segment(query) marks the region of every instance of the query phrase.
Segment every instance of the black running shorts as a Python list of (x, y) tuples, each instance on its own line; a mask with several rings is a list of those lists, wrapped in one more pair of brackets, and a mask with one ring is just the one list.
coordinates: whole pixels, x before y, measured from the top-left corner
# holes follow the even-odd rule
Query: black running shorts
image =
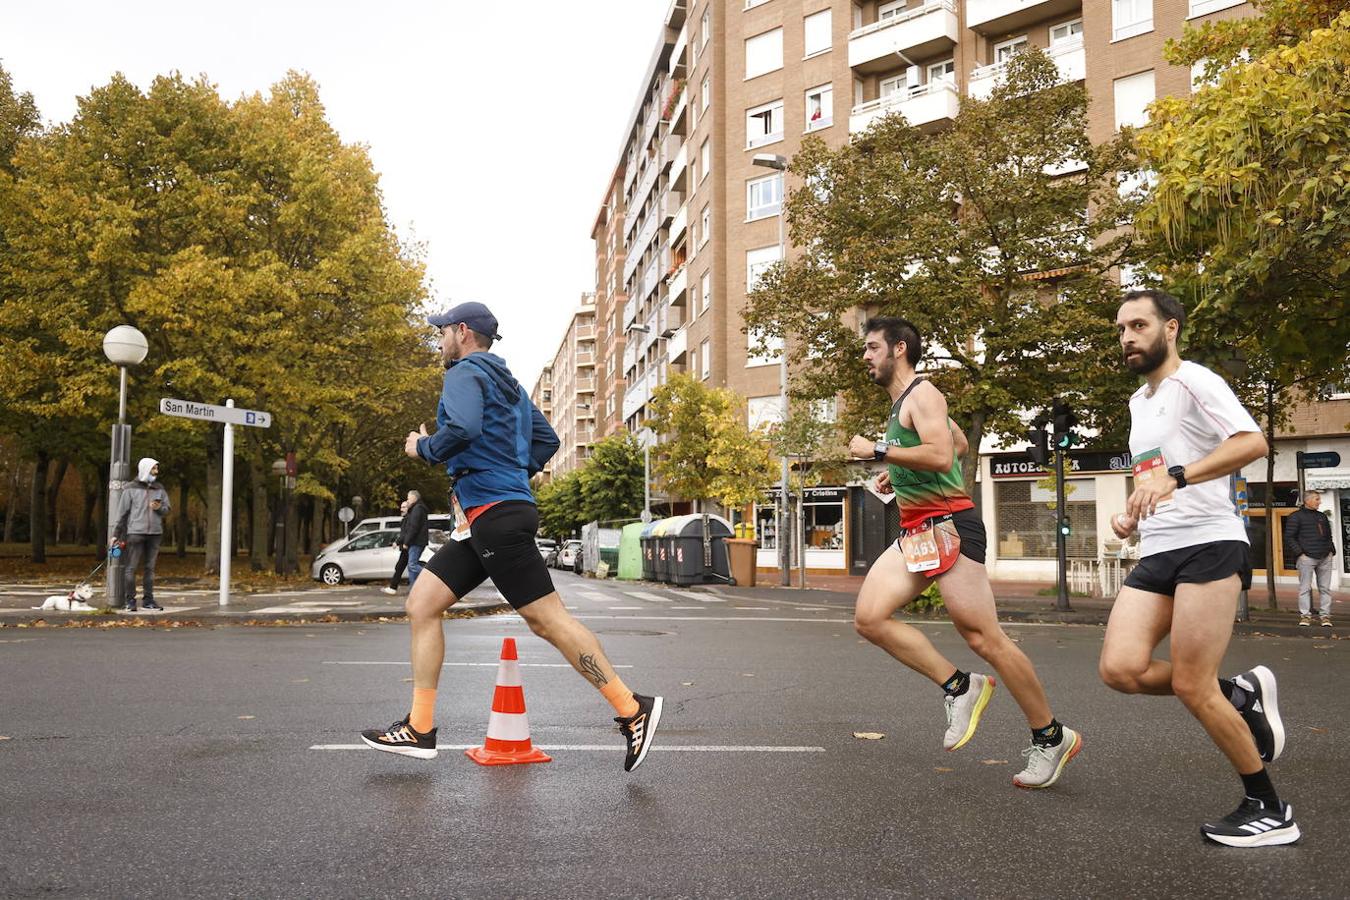
[(539, 525), (538, 508), (528, 501), (513, 500), (498, 503), (477, 516), (470, 527), (470, 537), (461, 541), (450, 540), (437, 551), (424, 567), (446, 585), (457, 598), (462, 598), (488, 578), (512, 607), (517, 610), (555, 590), (535, 540)]
[[(960, 540), (959, 554), (982, 565), (986, 564), (987, 540), (986, 531), (979, 511), (974, 507), (951, 514), (951, 519)], [(900, 551), (900, 543), (898, 539), (893, 546)]]
[(1199, 544), (1146, 556), (1130, 571), (1124, 582), (1125, 586), (1160, 595), (1174, 596), (1177, 584), (1188, 583), (1202, 584), (1223, 580), (1236, 573), (1240, 578), (1242, 590), (1250, 589), (1252, 581), (1249, 544), (1242, 541), (1220, 541)]

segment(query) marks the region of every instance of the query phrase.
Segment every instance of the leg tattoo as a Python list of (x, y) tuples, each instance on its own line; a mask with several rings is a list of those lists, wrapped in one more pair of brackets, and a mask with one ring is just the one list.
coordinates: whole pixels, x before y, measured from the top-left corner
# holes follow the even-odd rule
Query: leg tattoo
[(598, 687), (605, 685), (608, 680), (601, 670), (597, 662), (594, 654), (588, 654), (582, 653), (579, 659), (579, 668), (582, 673)]

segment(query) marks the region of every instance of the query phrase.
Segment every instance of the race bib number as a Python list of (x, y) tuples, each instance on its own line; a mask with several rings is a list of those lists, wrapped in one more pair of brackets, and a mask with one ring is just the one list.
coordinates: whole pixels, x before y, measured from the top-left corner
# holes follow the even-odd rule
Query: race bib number
[[(1155, 448), (1136, 455), (1133, 459), (1133, 473), (1136, 489), (1155, 480), (1167, 477), (1168, 466), (1160, 448)], [(1155, 512), (1161, 512), (1171, 507), (1174, 503), (1174, 492), (1170, 492), (1159, 499), (1155, 507)]]
[(947, 571), (954, 564), (959, 553), (960, 539), (950, 519), (936, 522), (930, 520), (915, 528), (907, 530), (898, 542), (909, 572), (933, 577)]
[(452, 512), (454, 520), (454, 528), (451, 534), (451, 539), (457, 541), (462, 541), (470, 538), (470, 525), (466, 516), (456, 496), (452, 494)]

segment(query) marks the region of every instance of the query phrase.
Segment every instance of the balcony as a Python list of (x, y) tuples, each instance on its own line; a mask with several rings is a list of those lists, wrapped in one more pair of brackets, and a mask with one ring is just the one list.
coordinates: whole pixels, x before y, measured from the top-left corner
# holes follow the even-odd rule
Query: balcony
[(687, 353), (688, 345), (688, 329), (682, 327), (667, 341), (667, 354), (670, 363), (675, 364), (683, 360)]
[(688, 151), (688, 143), (681, 142), (677, 150), (671, 158), (671, 165), (669, 177), (671, 186), (681, 190), (684, 186), (684, 175), (687, 169)]
[(668, 296), (670, 304), (678, 304), (682, 303), (687, 290), (688, 272), (688, 265), (681, 265), (677, 271), (668, 278)]
[[(1072, 41), (1066, 41), (1047, 50), (1047, 54), (1055, 63), (1059, 71), (1061, 79), (1069, 83), (1085, 80), (1085, 50), (1080, 37)], [(968, 87), (970, 96), (979, 99), (987, 99), (992, 93), (995, 87), (1002, 83), (1007, 63), (998, 63), (977, 68), (971, 72)]]
[(953, 120), (959, 111), (959, 96), (955, 87), (944, 79), (921, 86), (913, 91), (901, 90), (884, 97), (855, 106), (850, 114), (849, 126), (851, 135), (865, 131), (876, 120), (888, 114), (901, 114), (911, 125), (928, 131), (937, 130)]
[(855, 30), (849, 34), (849, 65), (856, 71), (862, 73), (874, 73), (894, 68), (898, 63), (897, 52), (918, 59), (936, 55), (953, 47), (959, 36), (957, 13), (953, 0), (929, 0), (922, 5)]
[(659, 209), (660, 225), (663, 227), (671, 223), (676, 214), (684, 207), (684, 196), (680, 191), (669, 190), (660, 198)]
[(686, 20), (687, 8), (687, 0), (672, 0), (672, 1), (666, 12), (665, 23), (667, 27), (674, 29), (678, 29), (682, 27)]
[(622, 416), (625, 421), (647, 404), (651, 391), (652, 384), (651, 372), (636, 380), (625, 392), (622, 405)]
[(660, 224), (659, 217), (653, 212), (647, 218), (630, 247), (625, 260), (623, 279), (626, 284), (629, 280), (641, 261), (657, 232)]
[(1048, 19), (1082, 11), (1082, 0), (966, 0), (966, 26), (988, 37), (1000, 37)]
[(595, 353), (591, 351), (580, 352), (576, 353), (575, 364), (578, 369), (583, 368), (593, 368), (595, 364)]
[(593, 340), (596, 335), (596, 327), (592, 324), (577, 326), (574, 332), (575, 339), (579, 341), (586, 340)]
[(668, 234), (668, 240), (673, 245), (684, 232), (687, 226), (687, 205), (681, 207), (672, 219)]
[(596, 379), (592, 376), (582, 376), (577, 379), (575, 387), (576, 393), (581, 394), (589, 394), (594, 393), (596, 386)]
[(681, 77), (685, 71), (685, 58), (687, 46), (687, 29), (682, 27), (673, 48), (669, 61), (668, 71), (674, 77)]

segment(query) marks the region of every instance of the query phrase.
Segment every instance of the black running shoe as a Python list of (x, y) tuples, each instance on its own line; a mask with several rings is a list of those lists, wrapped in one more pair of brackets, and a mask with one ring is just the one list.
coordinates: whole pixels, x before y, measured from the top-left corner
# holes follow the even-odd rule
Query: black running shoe
[(1301, 839), (1301, 833), (1293, 817), (1292, 805), (1282, 801), (1277, 808), (1268, 808), (1260, 801), (1247, 796), (1241, 805), (1232, 813), (1217, 823), (1202, 825), (1201, 832), (1205, 838), (1224, 845), (1236, 847), (1252, 847), (1291, 844)]
[(644, 760), (660, 721), (663, 704), (662, 697), (650, 697), (634, 694), (634, 698), (639, 704), (638, 712), (627, 718), (619, 717), (615, 719), (619, 726), (619, 730), (626, 740), (626, 754), (624, 764), (624, 770), (630, 772), (638, 767)]
[(1251, 731), (1262, 760), (1268, 762), (1278, 759), (1283, 750), (1285, 742), (1285, 731), (1279, 713), (1276, 680), (1272, 671), (1262, 665), (1233, 678), (1235, 683), (1249, 693), (1250, 697), (1245, 706), (1239, 712)]
[(145, 600), (142, 605), (142, 609), (148, 610), (163, 611), (163, 607), (153, 600)]
[(424, 734), (416, 731), (409, 725), (409, 717), (405, 717), (385, 730), (366, 730), (361, 733), (362, 740), (372, 748), (421, 759), (431, 759), (437, 756), (436, 743), (436, 727)]

